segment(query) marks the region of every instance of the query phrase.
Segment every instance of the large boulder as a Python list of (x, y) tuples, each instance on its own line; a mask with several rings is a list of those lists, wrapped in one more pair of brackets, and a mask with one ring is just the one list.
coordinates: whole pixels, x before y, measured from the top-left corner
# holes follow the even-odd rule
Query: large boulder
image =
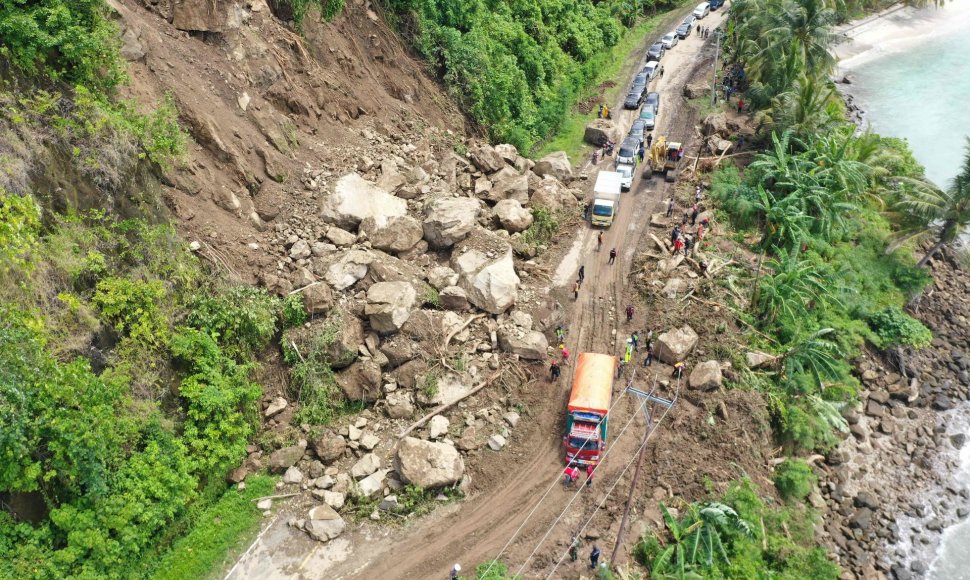
[(683, 94), (686, 98), (691, 99), (707, 96), (709, 96), (711, 88), (709, 83), (704, 82), (702, 83), (689, 83), (684, 85)]
[(600, 146), (609, 140), (618, 143), (620, 135), (620, 130), (611, 120), (605, 119), (596, 119), (586, 125), (584, 136), (584, 140), (589, 143), (595, 146)]
[(505, 160), (494, 148), (486, 144), (484, 144), (472, 149), (469, 153), (472, 163), (480, 170), (486, 173), (493, 173), (505, 167)]
[(449, 286), (442, 289), (439, 294), (439, 303), (441, 308), (452, 311), (464, 311), (468, 309), (469, 305), (467, 294), (460, 286)]
[(324, 434), (313, 442), (313, 448), (318, 458), (325, 463), (330, 463), (342, 457), (343, 457), (346, 447), (346, 442), (344, 438), (338, 434), (330, 432)]
[(306, 442), (302, 441), (299, 444), (282, 448), (271, 453), (268, 459), (267, 464), (268, 469), (274, 473), (283, 473), (289, 468), (293, 466), (303, 458), (306, 448)]
[(388, 394), (385, 400), (387, 415), (392, 419), (405, 419), (413, 416), (415, 409), (412, 396), (410, 392), (402, 390), (398, 390)]
[(398, 332), (408, 319), (418, 297), (414, 288), (409, 282), (394, 281), (392, 282), (379, 282), (371, 285), (367, 292), (367, 303), (365, 307), (365, 313), (369, 318), (371, 328), (379, 333), (386, 334)]
[(367, 275), (370, 266), (375, 260), (374, 254), (364, 250), (347, 250), (337, 260), (332, 262), (324, 273), (324, 278), (336, 291), (343, 291), (352, 286)]
[(568, 182), (572, 177), (572, 168), (565, 151), (556, 151), (544, 157), (537, 162), (533, 170), (533, 172), (541, 177), (552, 176), (564, 183)]
[(346, 529), (346, 523), (336, 511), (328, 505), (322, 504), (310, 510), (305, 525), (305, 529), (310, 536), (316, 540), (323, 542), (331, 540), (339, 536)]
[(328, 313), (334, 303), (332, 289), (323, 281), (309, 285), (301, 292), (304, 306), (309, 314), (323, 314)]
[(457, 245), (452, 254), (451, 265), (459, 275), (459, 285), (466, 293), (469, 301), (480, 309), (493, 314), (502, 313), (515, 303), (520, 280), (515, 271), (511, 246), (499, 237), (481, 228), (476, 228), (467, 238)]
[(532, 213), (528, 209), (524, 208), (520, 202), (514, 199), (505, 199), (497, 203), (493, 209), (494, 216), (498, 221), (502, 228), (512, 233), (520, 232), (524, 231), (530, 227), (533, 221)]
[(364, 341), (364, 327), (362, 321), (349, 312), (339, 308), (323, 319), (317, 319), (311, 322), (309, 327), (296, 327), (287, 331), (285, 339), (287, 346), (292, 342), (304, 357), (308, 353), (322, 350), (322, 355), (333, 369), (343, 369), (355, 361), (359, 352), (359, 347)]
[(699, 363), (690, 373), (688, 383), (691, 388), (703, 390), (713, 390), (721, 386), (723, 381), (720, 362), (714, 360)]
[(380, 250), (398, 253), (407, 251), (414, 247), (423, 237), (423, 228), (421, 223), (409, 216), (395, 216), (386, 219), (382, 222), (372, 217), (365, 218), (360, 225), (360, 231), (365, 234), (373, 247)]
[(510, 167), (505, 167), (491, 177), (492, 187), (487, 191), (486, 199), (493, 202), (496, 202), (507, 199), (513, 199), (523, 204), (528, 203), (529, 197), (529, 179), (527, 175), (520, 174), (514, 169)]
[(686, 325), (678, 329), (673, 329), (658, 336), (657, 343), (657, 355), (658, 359), (667, 364), (674, 364), (685, 359), (687, 355), (691, 352), (698, 342), (698, 335), (690, 326)]
[(407, 215), (407, 201), (394, 196), (355, 173), (350, 173), (340, 178), (334, 186), (334, 191), (324, 198), (321, 209), (323, 217), (328, 221), (348, 231), (356, 231), (360, 222), (369, 217), (374, 218), (379, 226), (391, 217)]
[(368, 453), (359, 459), (351, 468), (349, 472), (352, 477), (358, 480), (368, 476), (380, 469), (381, 465), (381, 460), (375, 453)]
[(399, 443), (396, 458), (396, 470), (401, 476), (405, 483), (413, 484), (425, 489), (454, 485), (459, 482), (464, 474), (465, 467), (461, 456), (454, 446), (444, 443), (436, 443), (411, 437), (407, 437)]
[(514, 145), (508, 144), (499, 144), (494, 147), (495, 152), (503, 158), (507, 163), (515, 163), (519, 157), (518, 150)]
[(373, 403), (380, 397), (381, 381), (382, 375), (380, 367), (374, 360), (366, 359), (357, 362), (336, 375), (336, 382), (347, 399), (353, 401), (361, 401), (367, 403)]
[(497, 334), (499, 345), (502, 350), (516, 355), (527, 360), (543, 360), (547, 355), (548, 341), (543, 333), (538, 331), (525, 329), (513, 324), (504, 324), (499, 327)]
[(481, 208), (481, 204), (478, 200), (470, 198), (437, 198), (427, 206), (425, 219), (423, 223), (424, 239), (434, 248), (438, 249), (450, 247), (465, 238), (476, 224)]
[(542, 179), (533, 191), (530, 203), (531, 207), (543, 208), (552, 212), (556, 212), (560, 211), (569, 204), (573, 203), (576, 199), (563, 184), (553, 177), (549, 176)]
[(773, 355), (759, 351), (750, 351), (746, 353), (746, 361), (749, 368), (754, 369), (759, 369), (773, 365), (777, 359), (777, 357)]
[(716, 135), (722, 137), (728, 137), (730, 134), (730, 130), (728, 126), (727, 118), (724, 112), (710, 113), (705, 119), (703, 123), (703, 134), (706, 136)]

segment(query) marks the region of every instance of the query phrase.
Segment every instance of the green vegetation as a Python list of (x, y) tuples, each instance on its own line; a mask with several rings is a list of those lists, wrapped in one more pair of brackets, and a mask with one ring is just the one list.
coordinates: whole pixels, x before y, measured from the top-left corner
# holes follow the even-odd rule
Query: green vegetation
[(321, 18), (331, 21), (342, 12), (345, 6), (345, 0), (281, 0), (282, 4), (289, 6), (292, 12), (293, 20), (297, 30), (302, 30), (303, 24), (311, 9), (319, 12)]
[(800, 459), (788, 458), (775, 469), (774, 482), (779, 494), (787, 501), (801, 501), (808, 497), (817, 482), (817, 478), (808, 464)]
[(195, 525), (189, 533), (175, 541), (170, 549), (154, 566), (152, 577), (156, 580), (181, 580), (187, 578), (203, 579), (217, 576), (226, 565), (231, 557), (253, 539), (258, 531), (263, 514), (254, 508), (254, 499), (272, 494), (275, 489), (275, 478), (266, 476), (252, 476), (246, 480), (246, 490), (240, 491), (235, 488), (227, 490), (221, 498), (201, 513), (195, 520)]
[[(597, 56), (601, 63), (583, 91), (576, 96), (575, 101), (583, 101), (597, 96), (603, 84), (613, 81), (613, 86), (603, 91), (602, 102), (613, 103), (621, 92), (628, 88), (625, 84), (615, 83), (623, 67), (630, 63), (636, 65), (640, 64), (641, 54), (636, 49), (642, 45), (646, 37), (654, 31), (666, 14), (661, 13), (639, 22), (635, 27), (625, 31), (619, 42), (608, 51)], [(598, 107), (594, 107), (590, 112), (584, 113), (575, 108), (570, 109), (565, 115), (558, 127), (553, 128), (551, 132), (552, 137), (541, 142), (533, 153), (535, 158), (540, 158), (554, 151), (565, 151), (574, 164), (589, 148), (584, 142), (585, 126), (597, 117)], [(674, 6), (675, 2), (670, 2), (669, 6)]]
[(386, 0), (387, 7), (397, 16), (399, 24), (443, 80), (449, 91), (494, 140), (512, 143), (525, 152), (558, 128), (581, 94), (602, 79), (601, 70), (617, 59), (611, 49), (619, 43), (626, 29), (635, 25), (642, 14), (667, 4), (650, 0), (609, 0), (598, 3), (586, 0), (563, 3), (550, 0), (511, 3), (470, 0)]
[(645, 535), (636, 546), (634, 555), (638, 561), (651, 569), (651, 578), (791, 578), (836, 579), (840, 575), (838, 566), (829, 561), (824, 550), (813, 546), (816, 515), (800, 505), (783, 508), (771, 507), (759, 498), (753, 485), (746, 479), (733, 483), (722, 497), (709, 501), (682, 504), (679, 515), (675, 516), (667, 506), (660, 504), (667, 531), (656, 535)]
[(298, 350), (294, 343), (284, 342), (283, 347), (284, 359), (291, 368), (290, 386), (300, 406), (295, 421), (317, 425), (327, 425), (338, 415), (344, 404), (343, 396), (336, 381), (332, 366), (336, 361), (332, 360), (332, 347), (337, 338), (341, 323), (339, 319), (329, 319), (324, 328), (318, 331), (306, 344), (305, 352)]

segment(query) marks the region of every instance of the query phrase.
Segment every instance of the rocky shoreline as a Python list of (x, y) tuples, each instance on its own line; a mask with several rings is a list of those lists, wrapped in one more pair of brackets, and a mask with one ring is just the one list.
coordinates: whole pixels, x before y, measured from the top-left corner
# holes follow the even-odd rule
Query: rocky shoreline
[(966, 442), (970, 413), (970, 330), (968, 326), (970, 274), (961, 269), (953, 253), (947, 252), (931, 263), (934, 281), (908, 311), (934, 332), (933, 346), (920, 352), (904, 354), (902, 360), (877, 354), (861, 357), (856, 364), (862, 387), (859, 406), (845, 412), (851, 434), (817, 466), (819, 489), (811, 498), (813, 505), (823, 513), (823, 539), (830, 543), (848, 578), (894, 578), (902, 580), (926, 576), (946, 528), (970, 516), (970, 489), (954, 478), (959, 470), (959, 452)]

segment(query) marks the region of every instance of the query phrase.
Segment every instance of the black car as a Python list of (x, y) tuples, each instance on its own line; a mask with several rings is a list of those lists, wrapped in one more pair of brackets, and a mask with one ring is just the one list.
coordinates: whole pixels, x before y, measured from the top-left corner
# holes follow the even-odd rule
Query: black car
[(639, 118), (634, 121), (628, 134), (629, 137), (633, 137), (642, 140), (645, 138), (645, 130), (646, 122)]
[(639, 107), (642, 102), (643, 96), (643, 92), (642, 87), (633, 87), (626, 97), (624, 103), (624, 109), (635, 109)]
[(677, 36), (682, 39), (686, 39), (691, 33), (692, 29), (692, 25), (685, 23), (681, 25), (676, 29)]
[(649, 74), (645, 72), (642, 72), (637, 74), (633, 82), (633, 86), (640, 85), (646, 86), (650, 78)]
[(660, 100), (660, 96), (658, 92), (649, 92), (643, 101), (645, 106), (653, 106), (655, 114), (659, 112)]
[(646, 55), (646, 59), (648, 62), (654, 60), (658, 61), (664, 56), (665, 49), (662, 42), (657, 42), (652, 45), (648, 50)]

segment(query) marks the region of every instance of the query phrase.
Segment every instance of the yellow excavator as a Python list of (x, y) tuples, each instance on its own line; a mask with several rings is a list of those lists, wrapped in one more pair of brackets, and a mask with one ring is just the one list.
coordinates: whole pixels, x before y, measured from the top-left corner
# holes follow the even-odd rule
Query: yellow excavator
[(683, 154), (682, 144), (678, 142), (668, 142), (665, 136), (660, 135), (654, 139), (650, 148), (648, 169), (644, 171), (645, 177), (652, 177), (652, 173), (662, 173), (666, 182), (675, 182), (677, 173)]

